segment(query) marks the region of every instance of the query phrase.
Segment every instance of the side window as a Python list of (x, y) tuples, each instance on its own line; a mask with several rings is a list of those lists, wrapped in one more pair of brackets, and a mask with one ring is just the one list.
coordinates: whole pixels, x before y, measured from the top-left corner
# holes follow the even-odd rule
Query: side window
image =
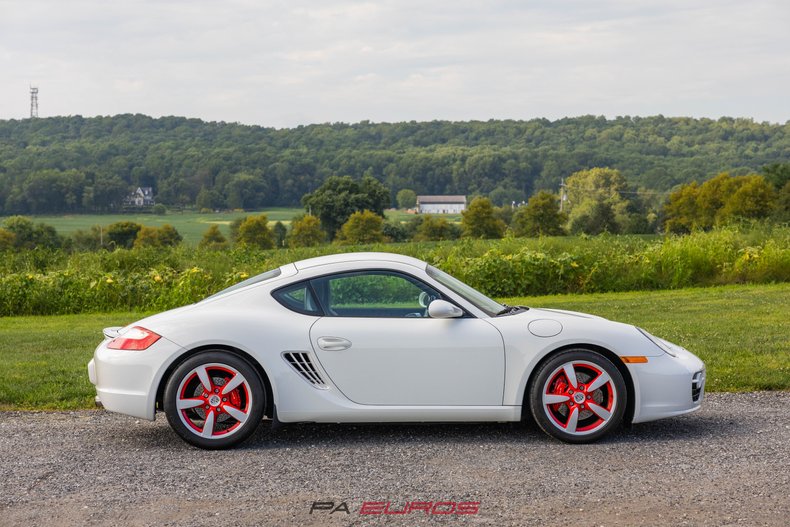
[(364, 271), (366, 272), (348, 273), (315, 279), (311, 282), (328, 316), (395, 318), (404, 317), (427, 317), (427, 305), (433, 300), (442, 297), (437, 291), (416, 279), (403, 274), (386, 271)]
[(299, 313), (308, 315), (321, 316), (322, 312), (313, 294), (308, 282), (302, 282), (276, 290), (272, 294), (275, 299), (286, 308)]

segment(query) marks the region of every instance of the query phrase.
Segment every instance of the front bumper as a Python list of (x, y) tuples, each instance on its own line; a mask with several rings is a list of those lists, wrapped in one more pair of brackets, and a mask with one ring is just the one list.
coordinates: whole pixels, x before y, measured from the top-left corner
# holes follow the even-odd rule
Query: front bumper
[(634, 423), (644, 422), (681, 415), (698, 410), (704, 398), (705, 380), (705, 365), (699, 358), (685, 350), (679, 350), (677, 358), (667, 354), (657, 357), (650, 357), (648, 364), (639, 364), (629, 365), (629, 370), (633, 376), (638, 393), (633, 420)]
[(97, 394), (97, 403), (110, 411), (154, 421), (157, 389), (167, 366), (173, 357), (181, 353), (183, 348), (165, 338), (161, 338), (145, 351), (112, 350), (106, 347), (110, 339), (105, 339), (95, 350), (93, 359), (87, 365), (89, 380), (95, 385)]

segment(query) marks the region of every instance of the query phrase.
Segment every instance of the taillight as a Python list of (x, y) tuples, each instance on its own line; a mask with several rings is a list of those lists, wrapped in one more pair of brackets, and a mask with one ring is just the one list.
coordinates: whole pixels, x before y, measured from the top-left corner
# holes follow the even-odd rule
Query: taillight
[(125, 350), (145, 350), (161, 338), (158, 334), (139, 326), (135, 326), (122, 335), (115, 338), (106, 346), (110, 349)]

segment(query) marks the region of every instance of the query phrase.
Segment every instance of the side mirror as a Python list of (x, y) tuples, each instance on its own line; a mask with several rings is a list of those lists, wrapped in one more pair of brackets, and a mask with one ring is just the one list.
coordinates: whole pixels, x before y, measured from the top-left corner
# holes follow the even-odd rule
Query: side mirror
[(428, 314), (430, 318), (444, 319), (451, 318), (457, 318), (463, 316), (464, 312), (458, 307), (444, 300), (438, 299), (431, 302), (428, 307)]

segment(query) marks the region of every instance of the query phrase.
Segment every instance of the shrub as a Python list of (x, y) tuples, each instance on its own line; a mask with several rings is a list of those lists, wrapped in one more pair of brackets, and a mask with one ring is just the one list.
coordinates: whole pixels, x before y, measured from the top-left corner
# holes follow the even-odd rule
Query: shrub
[(107, 234), (108, 238), (115, 248), (132, 248), (138, 233), (143, 227), (143, 226), (137, 223), (129, 221), (121, 221), (109, 225), (107, 229)]
[(467, 209), (462, 212), (462, 220), (463, 234), (465, 237), (490, 239), (497, 238), (501, 238), (504, 234), (506, 227), (504, 221), (495, 217), (493, 205), (488, 198), (476, 197), (469, 205)]
[(559, 210), (558, 198), (549, 192), (545, 191), (540, 191), (529, 199), (527, 204), (518, 208), (514, 215), (512, 225), (515, 236), (555, 236), (564, 234), (563, 225), (567, 220), (567, 216)]
[(292, 220), (292, 226), (291, 231), (287, 238), (287, 245), (292, 248), (299, 247), (310, 247), (322, 244), (326, 239), (326, 234), (322, 228), (319, 218), (312, 215), (308, 214)]
[(243, 220), (238, 228), (238, 234), (237, 243), (242, 246), (247, 247), (253, 247), (263, 249), (270, 249), (274, 247), (274, 238), (272, 232), (268, 227), (268, 217), (264, 214), (250, 217)]
[(16, 237), (14, 233), (4, 228), (0, 228), (0, 251), (5, 251), (10, 249), (14, 247), (15, 243)]
[(221, 232), (217, 224), (213, 224), (209, 228), (203, 235), (198, 247), (202, 249), (213, 250), (226, 250), (229, 246), (228, 241)]
[[(2, 224), (2, 228), (13, 235), (13, 243), (15, 248), (22, 249), (47, 248), (60, 248), (63, 244), (63, 239), (57, 233), (54, 227), (41, 222), (36, 224), (29, 218), (22, 216), (12, 216), (5, 219)], [(6, 236), (6, 243), (11, 239)]]
[(428, 215), (421, 216), (422, 220), (418, 227), (414, 236), (414, 241), (429, 241), (450, 240), (458, 237), (453, 225), (444, 218), (428, 214)]
[[(512, 296), (670, 288), (749, 282), (757, 283), (790, 281), (790, 228), (757, 226), (748, 229), (726, 228), (684, 236), (653, 237), (611, 235), (543, 238), (507, 238), (500, 240), (461, 239), (449, 242), (423, 242), (372, 245), (371, 250), (398, 252), (423, 259), (492, 296)], [(270, 251), (248, 246), (221, 251), (182, 246), (172, 247), (150, 247), (70, 254), (63, 250), (40, 248), (23, 251), (6, 251), (0, 259), (0, 316), (128, 310), (163, 310), (191, 303), (245, 278), (292, 261), (359, 248), (352, 246), (325, 245)]]
[(343, 245), (381, 243), (388, 241), (383, 232), (383, 227), (384, 221), (382, 217), (368, 210), (352, 213), (347, 222), (342, 225), (337, 237), (338, 242)]
[(154, 227), (143, 226), (138, 232), (134, 242), (134, 248), (149, 247), (171, 247), (179, 244), (183, 238), (173, 226), (168, 224), (165, 224), (158, 228)]

